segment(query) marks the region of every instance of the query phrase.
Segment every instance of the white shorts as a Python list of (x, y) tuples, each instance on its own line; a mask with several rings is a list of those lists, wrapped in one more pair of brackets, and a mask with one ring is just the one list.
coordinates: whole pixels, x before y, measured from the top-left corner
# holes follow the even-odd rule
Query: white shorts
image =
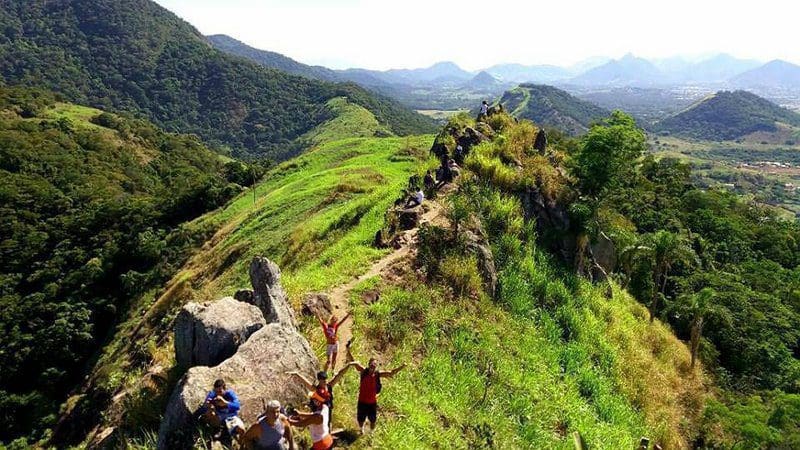
[(328, 344), (327, 347), (327, 355), (330, 356), (334, 353), (338, 353), (338, 342), (335, 344)]
[(225, 419), (224, 423), (229, 435), (234, 436), (235, 432), (236, 432), (236, 428), (240, 428), (245, 431), (245, 426), (242, 420), (237, 416), (232, 416)]

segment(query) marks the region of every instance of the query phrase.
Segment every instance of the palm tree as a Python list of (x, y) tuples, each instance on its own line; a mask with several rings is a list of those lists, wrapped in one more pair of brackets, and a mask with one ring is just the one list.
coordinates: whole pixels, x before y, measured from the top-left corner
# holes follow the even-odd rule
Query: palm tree
[(637, 264), (643, 257), (648, 256), (651, 249), (639, 242), (636, 242), (623, 248), (619, 253), (619, 263), (625, 275), (622, 286), (623, 289), (626, 289), (630, 283), (633, 271)]
[(716, 294), (712, 288), (706, 287), (699, 291), (690, 295), (683, 297), (679, 308), (691, 317), (690, 326), (691, 369), (694, 369), (700, 344), (705, 318), (711, 312), (715, 310), (712, 301)]
[(696, 262), (697, 258), (687, 239), (682, 235), (664, 230), (660, 230), (646, 237), (648, 251), (653, 261), (653, 277), (654, 287), (650, 307), (650, 322), (654, 320), (657, 310), (659, 298), (665, 296), (666, 285), (671, 271), (676, 264)]

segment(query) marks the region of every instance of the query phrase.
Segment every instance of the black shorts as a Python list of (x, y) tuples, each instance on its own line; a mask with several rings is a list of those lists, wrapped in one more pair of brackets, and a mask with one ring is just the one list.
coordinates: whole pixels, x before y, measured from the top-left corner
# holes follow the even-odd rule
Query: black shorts
[(377, 414), (377, 404), (373, 404), (358, 402), (357, 407), (357, 423), (362, 424), (367, 418), (372, 423), (376, 422)]

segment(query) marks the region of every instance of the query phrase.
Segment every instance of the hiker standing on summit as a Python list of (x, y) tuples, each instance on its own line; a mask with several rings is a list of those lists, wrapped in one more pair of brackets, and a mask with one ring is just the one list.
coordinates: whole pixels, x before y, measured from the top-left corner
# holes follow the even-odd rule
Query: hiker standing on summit
[(479, 119), (484, 119), (488, 116), (489, 106), (486, 100), (482, 101), (479, 117)]
[(317, 318), (321, 325), (327, 342), (326, 355), (327, 353), (326, 371), (331, 371), (335, 370), (336, 361), (338, 354), (338, 329), (350, 315), (349, 311), (341, 321), (337, 321), (336, 315), (331, 315), (329, 321), (326, 323), (318, 313)]
[(369, 419), (371, 432), (375, 429), (377, 420), (377, 400), (382, 388), (382, 379), (387, 379), (392, 377), (407, 366), (404, 364), (388, 371), (379, 371), (377, 361), (374, 357), (369, 359), (367, 367), (358, 362), (353, 360), (348, 341), (347, 351), (348, 353), (348, 359), (360, 374), (360, 378), (359, 393), (357, 407), (357, 421), (360, 429), (360, 433), (363, 435), (365, 430), (364, 426), (367, 419)]

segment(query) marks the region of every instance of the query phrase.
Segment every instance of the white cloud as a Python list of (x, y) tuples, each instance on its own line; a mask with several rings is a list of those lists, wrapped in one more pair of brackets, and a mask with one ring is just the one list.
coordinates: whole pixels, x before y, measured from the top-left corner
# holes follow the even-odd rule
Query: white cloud
[(438, 61), (452, 60), (468, 69), (476, 69), (500, 62), (570, 64), (590, 56), (603, 55), (618, 57), (628, 52), (653, 58), (723, 51), (737, 56), (765, 60), (779, 58), (800, 63), (800, 48), (796, 44), (797, 19), (800, 15), (800, 3), (763, 0), (757, 3), (739, 3), (717, 0), (678, 0), (655, 2), (627, 0), (588, 1), (566, 0), (530, 1), (506, 0), (410, 0), (400, 1), (354, 0), (155, 0), (207, 34), (225, 33), (255, 47), (278, 52), (304, 62), (338, 67), (352, 66), (379, 69), (426, 66)]

